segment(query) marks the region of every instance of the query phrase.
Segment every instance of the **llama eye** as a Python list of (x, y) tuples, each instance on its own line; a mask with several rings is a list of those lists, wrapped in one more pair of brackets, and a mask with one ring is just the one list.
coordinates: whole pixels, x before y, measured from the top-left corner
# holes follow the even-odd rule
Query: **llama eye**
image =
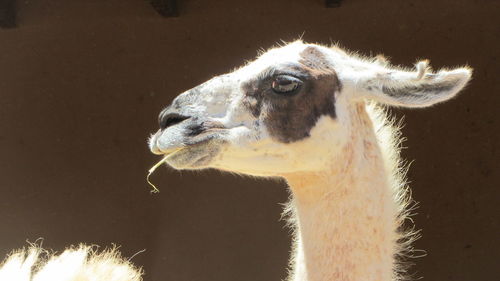
[(276, 77), (274, 81), (272, 83), (272, 88), (275, 93), (280, 94), (291, 94), (297, 90), (302, 85), (302, 81), (299, 79), (291, 76), (285, 75), (281, 75)]

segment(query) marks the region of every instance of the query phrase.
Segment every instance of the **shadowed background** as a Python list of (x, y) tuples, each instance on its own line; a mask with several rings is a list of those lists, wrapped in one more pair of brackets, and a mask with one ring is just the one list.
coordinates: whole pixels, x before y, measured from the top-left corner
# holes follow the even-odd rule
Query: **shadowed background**
[(500, 88), (496, 78), (499, 67), (500, 2), (496, 1), (437, 0), (433, 1), (345, 0), (340, 8), (326, 9), (322, 1), (304, 0), (207, 1), (193, 0), (179, 1), (180, 18), (161, 18), (145, 0), (18, 1), (18, 28), (0, 31), (0, 257), (40, 237), (44, 238), (44, 246), (60, 251), (66, 245), (84, 242), (108, 246), (116, 242), (127, 257), (146, 249), (131, 260), (146, 270), (145, 280), (243, 280), (281, 280), (285, 278), (290, 243), (289, 232), (280, 220), (281, 206), (289, 197), (283, 182), (245, 178), (213, 171), (187, 172), (159, 169), (152, 178), (162, 192), (151, 196), (145, 180), (146, 170), (160, 159), (148, 152), (146, 138), (158, 128), (157, 115), (176, 95), (216, 75), (224, 73), (255, 57), (259, 48), (269, 48), (282, 40), (291, 41), (302, 35), (305, 41), (327, 44), (338, 41), (345, 47), (368, 55), (382, 53), (391, 57), (392, 63), (410, 66), (419, 58), (429, 58), (434, 69), (469, 64), (475, 69), (472, 84), (454, 100), (428, 109), (394, 111), (399, 117), (406, 115), (404, 158), (414, 160), (409, 173), (414, 199), (421, 203), (414, 220), (424, 236), (413, 245), (428, 252), (426, 257), (415, 259), (411, 272), (428, 280), (495, 280), (500, 274), (498, 162)]

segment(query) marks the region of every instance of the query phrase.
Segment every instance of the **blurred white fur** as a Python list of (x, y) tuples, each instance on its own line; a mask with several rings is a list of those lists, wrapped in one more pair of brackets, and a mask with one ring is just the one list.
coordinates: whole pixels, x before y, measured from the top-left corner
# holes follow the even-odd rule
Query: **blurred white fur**
[(59, 255), (52, 254), (36, 245), (33, 245), (26, 249), (15, 251), (0, 264), (0, 281), (141, 281), (142, 270), (137, 268), (128, 260), (122, 258), (119, 252), (114, 248), (100, 252), (94, 247), (83, 245), (69, 248)]

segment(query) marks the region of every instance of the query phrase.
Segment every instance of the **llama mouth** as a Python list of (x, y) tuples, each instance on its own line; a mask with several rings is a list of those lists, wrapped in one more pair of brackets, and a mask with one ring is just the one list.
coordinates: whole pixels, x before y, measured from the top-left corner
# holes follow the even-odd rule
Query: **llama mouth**
[(157, 155), (162, 155), (165, 157), (170, 157), (185, 150), (190, 150), (202, 146), (210, 147), (212, 146), (216, 146), (220, 143), (224, 142), (225, 136), (228, 134), (229, 128), (213, 127), (205, 127), (201, 128), (198, 126), (193, 126), (190, 128), (183, 128), (173, 133), (165, 135), (164, 132), (160, 131), (150, 137), (149, 142), (150, 151)]
[(197, 124), (191, 124), (185, 127), (185, 131), (184, 135), (187, 137), (195, 137), (211, 133), (215, 133), (225, 131), (227, 131), (229, 128), (218, 122), (206, 121), (208, 122), (204, 122)]

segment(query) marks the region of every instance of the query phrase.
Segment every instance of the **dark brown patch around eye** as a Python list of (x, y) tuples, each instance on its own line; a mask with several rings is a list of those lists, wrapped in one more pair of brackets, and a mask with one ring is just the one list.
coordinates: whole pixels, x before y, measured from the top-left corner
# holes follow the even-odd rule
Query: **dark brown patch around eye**
[(341, 91), (341, 86), (334, 70), (328, 63), (321, 51), (314, 47), (308, 47), (300, 54), (302, 58), (299, 62), (304, 66), (301, 70), (307, 74), (308, 79), (302, 93), (299, 94), (289, 99), (284, 99), (277, 101), (272, 101), (271, 110), (263, 120), (273, 138), (281, 142), (288, 143), (298, 141), (310, 136), (310, 130), (313, 128), (320, 117), (326, 115), (336, 119), (335, 104), (335, 92)]
[(279, 69), (286, 73), (296, 73), (303, 77), (303, 84), (299, 92), (291, 96), (283, 95), (278, 95), (271, 90), (271, 81), (265, 81), (255, 80), (247, 82), (242, 86), (242, 90), (247, 94), (244, 102), (246, 106), (256, 118), (260, 118), (266, 126), (272, 138), (280, 142), (289, 143), (301, 140), (309, 136), (312, 129), (320, 117), (326, 115), (336, 119), (335, 106), (335, 92), (341, 91), (341, 85), (334, 70), (328, 63), (320, 50), (314, 47), (308, 47), (300, 54), (302, 58), (299, 65), (295, 64)]

